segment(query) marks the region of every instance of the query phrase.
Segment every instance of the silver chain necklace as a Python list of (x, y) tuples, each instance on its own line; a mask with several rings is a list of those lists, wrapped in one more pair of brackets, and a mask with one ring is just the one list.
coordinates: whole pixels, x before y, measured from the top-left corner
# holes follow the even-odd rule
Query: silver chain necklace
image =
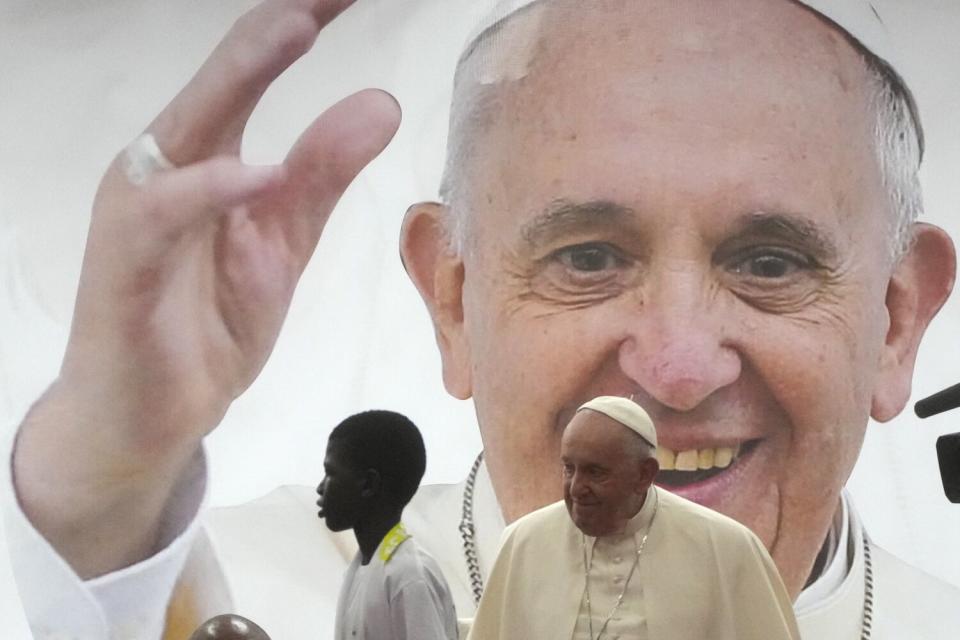
[(592, 606), (589, 588), (590, 574), (593, 556), (591, 551), (590, 561), (588, 563), (586, 547), (586, 536), (581, 535), (585, 576), (585, 597), (586, 601), (590, 640), (600, 640), (609, 622), (620, 607), (626, 594), (631, 579), (638, 565), (659, 506), (659, 501), (654, 507), (654, 512), (639, 545), (637, 545), (635, 533), (631, 536), (635, 546), (634, 560), (620, 593), (614, 606), (604, 620), (598, 633), (594, 637), (593, 624)]
[[(474, 461), (465, 483), (462, 501), (462, 514), (459, 529), (463, 543), (464, 556), (475, 605), (478, 605), (483, 593), (483, 580), (479, 565), (476, 546), (473, 501), (476, 479), (483, 456), (482, 451)], [(873, 570), (871, 554), (871, 546), (864, 531), (863, 535), (864, 555), (864, 600), (860, 640), (870, 640), (873, 620)]]

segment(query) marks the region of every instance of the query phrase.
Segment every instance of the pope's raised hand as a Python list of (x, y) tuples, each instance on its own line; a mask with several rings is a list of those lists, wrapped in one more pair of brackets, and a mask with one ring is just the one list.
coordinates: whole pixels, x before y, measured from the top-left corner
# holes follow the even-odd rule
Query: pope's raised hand
[(21, 425), (14, 461), (17, 493), (29, 518), (82, 577), (95, 576), (140, 560), (154, 552), (161, 514), (204, 436), (217, 425), (230, 403), (253, 382), (273, 348), (297, 282), (314, 249), (330, 212), (355, 175), (386, 146), (399, 124), (399, 108), (390, 95), (372, 89), (348, 97), (325, 112), (307, 128), (279, 167), (246, 167), (237, 156), (248, 117), (273, 79), (310, 48), (320, 30), (353, 0), (268, 0), (240, 18), (188, 85), (147, 128), (175, 168), (156, 172), (137, 186), (124, 171), (124, 153), (109, 167), (96, 197), (69, 342), (59, 377)]

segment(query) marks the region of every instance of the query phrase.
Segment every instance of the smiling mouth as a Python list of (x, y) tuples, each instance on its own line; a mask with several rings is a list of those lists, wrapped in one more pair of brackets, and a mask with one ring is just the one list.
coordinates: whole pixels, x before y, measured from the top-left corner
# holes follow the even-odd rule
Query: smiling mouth
[(749, 440), (734, 446), (683, 450), (678, 452), (659, 445), (657, 451), (657, 458), (661, 469), (656, 477), (656, 483), (668, 488), (688, 486), (707, 481), (731, 470), (740, 458), (746, 456), (754, 450), (760, 440)]

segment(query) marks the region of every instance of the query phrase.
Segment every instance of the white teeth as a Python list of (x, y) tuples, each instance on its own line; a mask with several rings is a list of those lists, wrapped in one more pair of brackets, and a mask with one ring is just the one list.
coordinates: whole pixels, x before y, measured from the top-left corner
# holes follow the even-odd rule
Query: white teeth
[(725, 468), (730, 465), (734, 456), (734, 450), (728, 447), (720, 447), (722, 448), (717, 448), (713, 463), (715, 467), (721, 468)]
[(698, 465), (699, 469), (710, 469), (714, 467), (715, 449), (701, 449), (698, 453)]
[(686, 450), (679, 452), (676, 456), (675, 469), (679, 471), (694, 471), (698, 469), (698, 450)]
[(714, 468), (727, 468), (736, 458), (739, 453), (740, 448), (738, 444), (734, 447), (723, 447), (685, 450), (677, 452), (662, 446), (657, 447), (656, 456), (662, 470), (694, 471), (698, 470), (706, 470)]

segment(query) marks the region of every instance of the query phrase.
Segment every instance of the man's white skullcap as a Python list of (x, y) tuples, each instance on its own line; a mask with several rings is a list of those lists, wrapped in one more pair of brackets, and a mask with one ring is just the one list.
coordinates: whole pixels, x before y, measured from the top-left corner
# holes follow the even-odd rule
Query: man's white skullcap
[(601, 413), (622, 424), (638, 434), (652, 447), (657, 448), (657, 438), (654, 424), (645, 410), (630, 399), (614, 396), (599, 396), (585, 403), (578, 408), (577, 412), (587, 409)]
[[(894, 74), (899, 74), (901, 70), (892, 39), (878, 11), (869, 0), (789, 0), (803, 5), (829, 20), (864, 48), (886, 63)], [(483, 18), (473, 30), (464, 48), (465, 52), (469, 51), (477, 39), (490, 28), (520, 10), (545, 0), (499, 0), (489, 14)], [(912, 93), (904, 80), (897, 75), (906, 95), (917, 131), (921, 154), (923, 150), (923, 134), (918, 112)]]

